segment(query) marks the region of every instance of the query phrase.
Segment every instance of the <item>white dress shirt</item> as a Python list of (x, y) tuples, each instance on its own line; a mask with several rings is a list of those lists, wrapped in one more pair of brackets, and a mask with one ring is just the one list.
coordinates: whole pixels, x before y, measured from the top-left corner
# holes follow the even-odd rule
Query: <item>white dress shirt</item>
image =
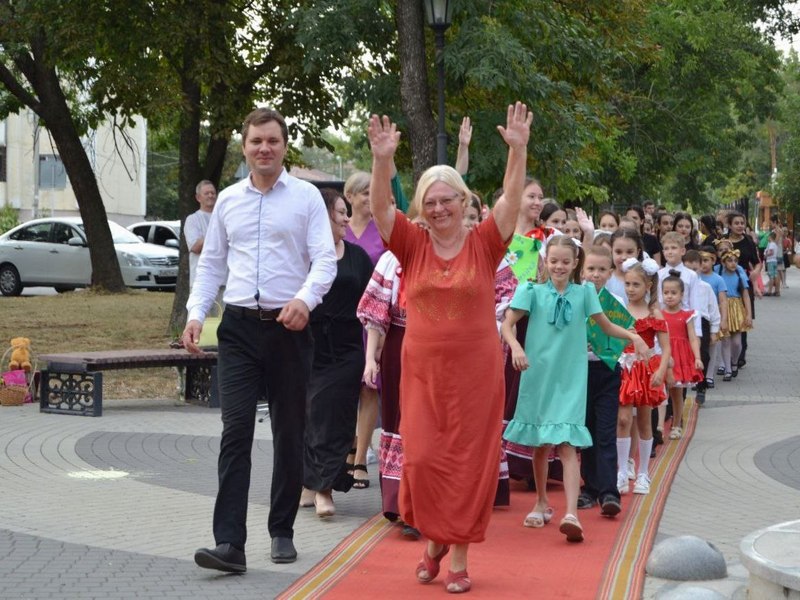
[(223, 298), (226, 305), (268, 309), (280, 308), (295, 298), (304, 301), (310, 312), (318, 305), (331, 286), (337, 272), (337, 260), (328, 214), (319, 191), (311, 184), (290, 176), (284, 168), (272, 189), (263, 193), (253, 186), (250, 176), (228, 187), (220, 193), (214, 208), (197, 269), (196, 278), (187, 304), (188, 320), (204, 321), (221, 284), (226, 286)]
[(700, 302), (700, 306), (698, 310), (701, 317), (709, 321), (710, 325), (710, 334), (718, 333), (720, 329), (721, 315), (719, 309), (717, 296), (714, 291), (711, 285), (699, 278), (697, 284), (698, 298)]

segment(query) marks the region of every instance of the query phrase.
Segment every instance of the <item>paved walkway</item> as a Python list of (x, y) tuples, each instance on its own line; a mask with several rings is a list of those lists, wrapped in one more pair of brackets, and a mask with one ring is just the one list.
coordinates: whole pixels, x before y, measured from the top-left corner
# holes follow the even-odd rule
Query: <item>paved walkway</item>
[[(338, 516), (323, 523), (309, 509), (301, 510), (295, 529), (299, 560), (290, 566), (270, 563), (266, 525), (271, 449), (269, 424), (258, 424), (254, 452), (254, 472), (249, 519), (248, 572), (246, 576), (220, 576), (196, 567), (191, 557), (195, 548), (212, 544), (211, 521), (216, 483), (216, 453), (220, 424), (218, 411), (191, 406), (173, 406), (171, 401), (108, 401), (102, 419), (39, 414), (37, 406), (0, 407), (0, 599), (229, 598), (272, 598), (323, 558), (337, 543), (380, 509), (375, 472), (371, 488), (336, 496)], [(697, 431), (674, 483), (659, 531), (659, 538), (689, 533), (706, 538), (722, 550), (729, 564), (730, 579), (706, 584), (730, 597), (739, 597), (746, 576), (737, 559), (739, 541), (753, 530), (800, 515), (800, 476), (797, 459), (800, 442), (796, 339), (800, 339), (800, 271), (790, 269), (790, 288), (781, 299), (768, 298), (758, 303), (756, 326), (748, 353), (748, 365), (733, 383), (718, 383), (701, 412)], [(652, 599), (669, 592), (677, 584), (649, 578), (643, 596)]]
[(744, 598), (747, 572), (739, 561), (739, 544), (746, 535), (769, 525), (800, 518), (800, 466), (797, 461), (800, 447), (800, 371), (797, 364), (800, 347), (800, 271), (793, 267), (787, 271), (789, 287), (780, 298), (764, 298), (756, 303), (755, 331), (750, 335), (746, 366), (731, 383), (717, 381), (716, 389), (708, 391), (706, 405), (700, 411), (696, 432), (674, 482), (660, 524), (657, 542), (669, 536), (692, 534), (711, 542), (723, 553), (728, 564), (729, 579), (713, 582), (676, 583), (649, 577), (646, 582), (643, 598), (657, 598), (681, 587), (706, 587), (731, 598)]

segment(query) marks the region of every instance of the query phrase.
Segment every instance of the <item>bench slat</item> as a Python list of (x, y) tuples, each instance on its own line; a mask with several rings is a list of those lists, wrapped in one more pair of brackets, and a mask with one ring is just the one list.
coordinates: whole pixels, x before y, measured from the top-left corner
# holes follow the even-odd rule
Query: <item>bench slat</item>
[(211, 365), (216, 364), (217, 352), (202, 352), (198, 354), (192, 354), (183, 349), (140, 349), (138, 350), (119, 350), (97, 351), (50, 354), (41, 355), (39, 358), (47, 363), (49, 370), (56, 371), (91, 371), (117, 369), (146, 368), (164, 366), (201, 365)]

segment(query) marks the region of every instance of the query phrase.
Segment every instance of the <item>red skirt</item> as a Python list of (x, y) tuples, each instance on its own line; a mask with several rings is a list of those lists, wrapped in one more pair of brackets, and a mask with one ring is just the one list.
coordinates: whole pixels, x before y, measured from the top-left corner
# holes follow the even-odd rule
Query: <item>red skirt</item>
[(661, 360), (661, 355), (654, 355), (648, 360), (636, 360), (629, 368), (623, 366), (620, 387), (620, 406), (646, 406), (655, 407), (662, 403), (667, 397), (663, 383), (657, 387), (652, 387), (650, 383), (653, 375), (659, 368)]

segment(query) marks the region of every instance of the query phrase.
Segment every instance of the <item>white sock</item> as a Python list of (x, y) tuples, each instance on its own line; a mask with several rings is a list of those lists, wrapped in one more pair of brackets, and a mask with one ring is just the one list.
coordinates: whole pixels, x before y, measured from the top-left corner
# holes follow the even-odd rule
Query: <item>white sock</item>
[(639, 475), (644, 474), (649, 476), (649, 464), (653, 441), (652, 436), (650, 439), (646, 440), (640, 438), (639, 445), (639, 458), (638, 473)]
[(618, 466), (618, 473), (620, 476), (624, 474), (627, 481), (627, 469), (628, 459), (630, 455), (631, 441), (630, 437), (623, 438), (617, 437), (616, 446), (617, 444)]

